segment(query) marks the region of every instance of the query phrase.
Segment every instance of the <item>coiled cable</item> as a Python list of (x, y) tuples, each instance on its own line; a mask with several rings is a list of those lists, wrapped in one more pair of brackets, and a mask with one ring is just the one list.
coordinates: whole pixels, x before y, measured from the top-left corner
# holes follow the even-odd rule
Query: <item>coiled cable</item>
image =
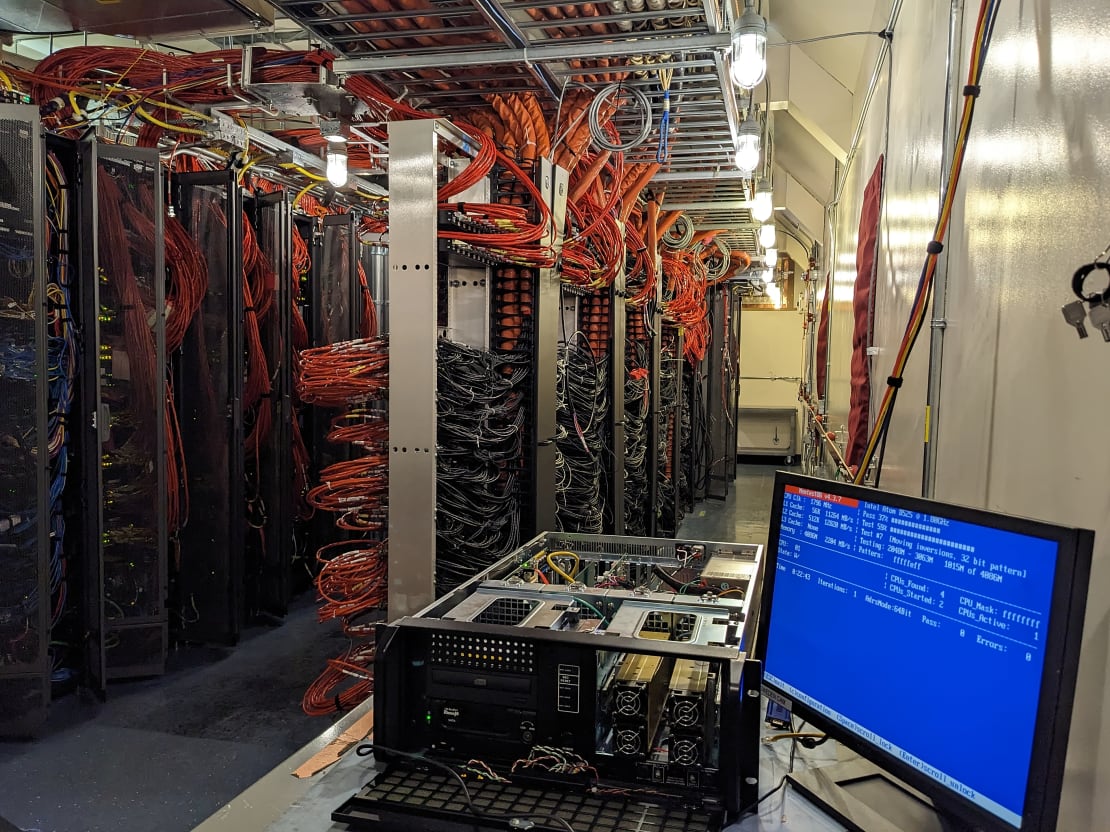
[[(603, 88), (593, 99), (588, 109), (588, 124), (593, 144), (602, 149), (617, 153), (637, 148), (647, 140), (653, 125), (651, 103), (645, 94), (635, 87), (627, 87), (621, 83), (616, 83)], [(610, 138), (603, 125), (602, 109), (613, 96), (630, 95), (639, 119), (639, 125), (633, 138), (625, 141)]]

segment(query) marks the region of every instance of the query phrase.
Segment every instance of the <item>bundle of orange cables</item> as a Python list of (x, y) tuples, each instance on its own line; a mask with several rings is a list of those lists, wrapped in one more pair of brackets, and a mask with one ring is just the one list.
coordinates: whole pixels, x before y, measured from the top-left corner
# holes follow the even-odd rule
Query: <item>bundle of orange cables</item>
[(298, 394), (304, 403), (338, 407), (384, 397), (388, 382), (388, 351), (386, 339), (380, 338), (358, 339), (303, 350), (300, 354), (301, 372), (297, 384)]

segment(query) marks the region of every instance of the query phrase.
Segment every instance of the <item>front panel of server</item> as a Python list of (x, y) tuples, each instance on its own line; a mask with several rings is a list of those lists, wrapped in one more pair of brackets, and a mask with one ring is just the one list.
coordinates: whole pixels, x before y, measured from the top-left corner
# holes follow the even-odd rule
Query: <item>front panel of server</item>
[[(566, 750), (589, 761), (603, 782), (697, 794), (708, 800), (736, 803), (735, 764), (730, 761), (742, 742), (738, 739), (740, 698), (729, 694), (738, 684), (736, 664), (719, 660), (694, 660), (614, 649), (602, 650), (514, 633), (506, 626), (497, 631), (447, 625), (440, 629), (388, 629), (380, 635), (376, 713), (378, 740), (385, 746), (413, 750), (424, 749), (444, 759), (476, 759), (520, 773), (529, 769), (528, 758), (546, 746)], [(527, 611), (499, 608), (491, 613), (504, 621)]]

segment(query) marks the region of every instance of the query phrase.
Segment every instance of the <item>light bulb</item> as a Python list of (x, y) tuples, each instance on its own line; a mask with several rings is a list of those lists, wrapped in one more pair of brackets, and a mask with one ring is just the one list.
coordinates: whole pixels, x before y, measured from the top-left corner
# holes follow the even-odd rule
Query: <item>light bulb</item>
[(769, 299), (775, 308), (782, 308), (782, 298), (780, 286), (772, 282), (766, 284), (765, 290)]
[(759, 232), (759, 242), (762, 247), (766, 249), (774, 248), (776, 241), (776, 227), (772, 222), (761, 226)]
[(764, 265), (770, 269), (774, 269), (777, 264), (778, 254), (777, 249), (772, 247), (765, 250), (764, 259)]
[(743, 89), (750, 89), (758, 85), (765, 77), (767, 65), (766, 61), (767, 27), (766, 20), (753, 9), (749, 3), (732, 34), (731, 41), (732, 60), (731, 69), (733, 80)]
[(753, 219), (759, 222), (765, 222), (770, 218), (773, 213), (773, 194), (770, 182), (766, 179), (760, 179), (757, 186), (751, 205), (751, 212)]
[(749, 117), (741, 125), (738, 131), (735, 162), (738, 169), (747, 174), (751, 174), (759, 164), (760, 159), (761, 129), (758, 123)]
[(344, 143), (336, 142), (329, 142), (326, 154), (326, 175), (330, 184), (337, 188), (345, 186), (348, 180), (348, 160), (346, 147)]

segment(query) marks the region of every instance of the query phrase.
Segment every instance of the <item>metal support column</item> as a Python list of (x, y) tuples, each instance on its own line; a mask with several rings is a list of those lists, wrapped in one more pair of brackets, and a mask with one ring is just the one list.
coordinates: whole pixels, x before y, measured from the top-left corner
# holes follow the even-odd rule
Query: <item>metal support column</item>
[(388, 620), (415, 613), (435, 599), (436, 503), (437, 280), (437, 155), (438, 137), (434, 119), (389, 123), (390, 254), (388, 288), (391, 318), (404, 324), (391, 329), (389, 344), (389, 493)]
[[(560, 281), (557, 268), (539, 269), (534, 300), (535, 334), (533, 351), (534, 393), (534, 424), (532, 442), (534, 449), (534, 463), (531, 467), (534, 528), (522, 529), (523, 536), (556, 529), (556, 428), (558, 359), (562, 309)], [(544, 158), (540, 167), (540, 190), (551, 209), (553, 226), (545, 241), (557, 251), (561, 248), (565, 225), (569, 175), (565, 169), (554, 166)]]
[(366, 269), (369, 290), (374, 301), (377, 318), (377, 330), (380, 335), (387, 335), (389, 331), (388, 274), (388, 246), (378, 243), (363, 246), (363, 259)]
[[(931, 316), (930, 349), (926, 404), (926, 427), (922, 475), (922, 496), (929, 498), (935, 495), (937, 457), (944, 342), (948, 297), (948, 254), (943, 253), (938, 256), (933, 289), (933, 306)], [(962, 100), (956, 85), (962, 84), (960, 59), (963, 34), (964, 0), (952, 0), (950, 10), (944, 133), (941, 192), (941, 201), (944, 197), (946, 171), (950, 170), (957, 139), (955, 132), (959, 123), (958, 109)]]

